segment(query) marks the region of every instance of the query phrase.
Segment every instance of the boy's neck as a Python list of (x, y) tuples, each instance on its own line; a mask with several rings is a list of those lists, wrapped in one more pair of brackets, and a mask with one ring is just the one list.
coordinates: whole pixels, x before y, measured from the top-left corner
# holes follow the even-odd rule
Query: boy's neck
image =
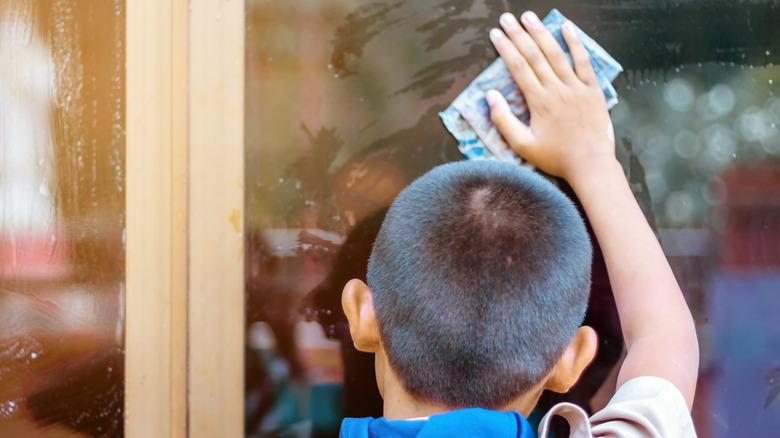
[[(456, 410), (463, 407), (452, 407), (422, 400), (406, 391), (395, 373), (390, 366), (384, 351), (378, 351), (376, 359), (376, 371), (379, 388), (384, 400), (383, 414), (386, 419), (393, 420), (423, 418)], [(543, 391), (543, 384), (540, 383), (529, 391), (523, 394), (498, 410), (505, 411), (516, 411), (527, 418), (537, 403)]]
[(428, 417), (432, 415), (444, 413), (453, 410), (445, 406), (420, 401), (404, 391), (389, 391), (384, 397), (383, 413), (385, 418), (389, 420), (424, 418)]

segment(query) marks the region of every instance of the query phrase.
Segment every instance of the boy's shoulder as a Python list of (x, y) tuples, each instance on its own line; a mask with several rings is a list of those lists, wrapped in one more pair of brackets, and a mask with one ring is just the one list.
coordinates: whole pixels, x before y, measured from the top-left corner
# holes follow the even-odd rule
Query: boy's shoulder
[(571, 403), (561, 403), (553, 407), (543, 418), (539, 426), (539, 438), (548, 438), (550, 423), (554, 416), (562, 416), (568, 421), (571, 431), (569, 438), (586, 438), (606, 436), (631, 438), (668, 437), (695, 438), (696, 435), (691, 416), (684, 398), (678, 389), (671, 382), (658, 377), (645, 376), (632, 379), (621, 386), (606, 407), (589, 418), (583, 409)]

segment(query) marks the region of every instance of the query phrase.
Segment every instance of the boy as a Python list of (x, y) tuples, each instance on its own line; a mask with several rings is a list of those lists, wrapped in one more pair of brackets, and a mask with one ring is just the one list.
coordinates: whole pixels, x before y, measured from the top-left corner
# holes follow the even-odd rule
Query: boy
[[(345, 419), (341, 436), (534, 436), (526, 420), (543, 390), (564, 392), (575, 383), (596, 352), (596, 337), (592, 329), (579, 326), (586, 308), (589, 281), (590, 249), (581, 219), (569, 201), (542, 178), (520, 167), (494, 162), (460, 162), (440, 166), (413, 183), (394, 201), (376, 241), (369, 261), (367, 284), (353, 279), (344, 288), (342, 302), (356, 348), (376, 354), (376, 378), (384, 400), (384, 419)], [(604, 254), (615, 296), (627, 350), (617, 381), (618, 390), (609, 405), (588, 420), (582, 410), (571, 404), (556, 405), (540, 424), (540, 436), (546, 436), (550, 415), (563, 415), (571, 425), (571, 436), (670, 437), (695, 436), (690, 415), (698, 368), (698, 346), (692, 317), (661, 249), (639, 208), (614, 153), (614, 138), (608, 111), (585, 50), (569, 23), (562, 30), (573, 60), (573, 69), (561, 49), (532, 12), (524, 13), (521, 26), (511, 13), (500, 18), (503, 31), (491, 29), (490, 37), (526, 97), (531, 117), (530, 127), (519, 122), (497, 91), (487, 94), (492, 119), (514, 151), (542, 170), (568, 181), (581, 202)]]

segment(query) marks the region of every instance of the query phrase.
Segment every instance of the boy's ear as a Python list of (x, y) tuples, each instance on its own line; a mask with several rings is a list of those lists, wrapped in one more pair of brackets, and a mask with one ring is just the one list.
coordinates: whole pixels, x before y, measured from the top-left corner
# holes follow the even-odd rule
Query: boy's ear
[(344, 287), (342, 294), (342, 306), (348, 321), (352, 339), (356, 349), (363, 352), (374, 353), (379, 349), (380, 343), (380, 338), (373, 301), (373, 296), (371, 291), (367, 285), (362, 281), (358, 279), (351, 279)]
[(598, 338), (594, 330), (590, 327), (586, 326), (582, 326), (578, 330), (551, 373), (545, 385), (545, 389), (551, 390), (555, 392), (564, 393), (568, 391), (579, 379), (584, 370), (591, 362), (594, 358), (597, 350)]

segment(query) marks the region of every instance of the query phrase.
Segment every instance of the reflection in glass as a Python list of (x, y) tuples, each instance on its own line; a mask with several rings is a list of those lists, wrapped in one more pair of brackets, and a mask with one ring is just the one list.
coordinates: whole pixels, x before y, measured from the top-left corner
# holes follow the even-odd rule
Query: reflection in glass
[[(371, 225), (405, 185), (436, 164), (463, 158), (436, 115), (496, 56), (486, 36), (507, 2), (459, 0), (425, 2), (353, 1), (289, 2), (247, 1), (246, 163), (247, 285), (249, 296), (248, 353), (274, 356), (280, 366), (269, 363), (256, 376), (281, 368), (289, 388), (265, 396), (271, 407), (260, 415), (249, 401), (263, 399), (247, 387), (247, 409), (263, 419), (247, 426), (247, 436), (266, 436), (292, 431), (308, 436), (332, 436), (338, 432), (338, 419), (344, 415), (378, 415), (371, 360), (353, 352), (338, 297), (347, 279), (363, 275), (372, 237)], [(739, 6), (723, 1), (699, 3), (631, 2), (609, 3), (589, 0), (556, 4), (627, 68), (615, 84), (621, 102), (612, 110), (619, 156), (636, 196), (663, 245), (697, 321), (702, 353), (699, 393), (693, 410), (699, 436), (766, 435), (780, 426), (778, 329), (780, 274), (780, 96), (776, 95), (779, 53), (777, 28), (770, 24), (778, 12), (771, 1)], [(586, 408), (598, 409), (614, 392), (614, 375), (598, 369), (580, 383), (588, 390), (571, 396)], [(609, 309), (594, 292), (593, 324), (602, 324), (602, 350), (621, 349)], [(536, 0), (521, 6), (545, 15), (550, 6)], [(261, 271), (271, 286), (258, 286), (251, 277)], [(273, 312), (283, 313), (284, 325), (274, 322)], [(604, 362), (608, 369), (617, 357)]]
[(99, 2), (11, 0), (0, 3), (0, 124), (0, 436), (122, 436), (124, 363), (123, 344), (124, 218), (124, 48), (124, 1), (116, 0)]

